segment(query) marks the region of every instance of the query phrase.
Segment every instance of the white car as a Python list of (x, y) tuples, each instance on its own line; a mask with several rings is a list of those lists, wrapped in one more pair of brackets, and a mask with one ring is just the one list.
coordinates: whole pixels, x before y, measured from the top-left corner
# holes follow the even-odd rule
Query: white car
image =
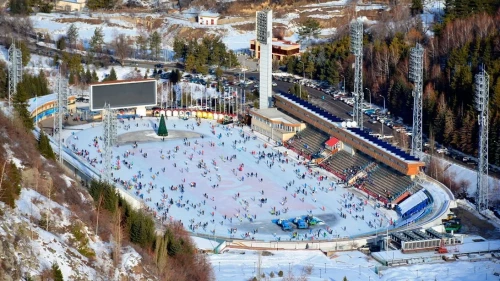
[(443, 154), (447, 154), (449, 153), (447, 148), (439, 148), (441, 149), (437, 149), (437, 153), (441, 154), (445, 153)]
[(272, 85), (273, 87), (278, 85), (277, 84), (276, 82), (272, 82)]

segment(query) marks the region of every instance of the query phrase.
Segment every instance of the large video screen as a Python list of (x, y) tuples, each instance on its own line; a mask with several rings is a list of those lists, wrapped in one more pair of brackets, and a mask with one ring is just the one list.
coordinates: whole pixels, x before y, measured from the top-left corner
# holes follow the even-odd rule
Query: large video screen
[(148, 79), (150, 80), (122, 81), (116, 81), (94, 84), (90, 88), (90, 110), (103, 110), (105, 104), (110, 104), (111, 109), (128, 108), (142, 106), (153, 106), (157, 104), (157, 85), (156, 80)]

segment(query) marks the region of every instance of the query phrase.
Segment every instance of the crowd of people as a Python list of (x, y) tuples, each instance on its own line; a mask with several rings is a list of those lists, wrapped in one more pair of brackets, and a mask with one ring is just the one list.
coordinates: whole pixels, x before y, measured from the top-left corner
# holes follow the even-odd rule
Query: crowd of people
[[(256, 144), (257, 135), (250, 130), (230, 125), (223, 125), (206, 121), (196, 125), (209, 130), (214, 135), (191, 138), (183, 138), (181, 142), (166, 142), (155, 152), (140, 143), (124, 144), (123, 152), (114, 154), (114, 174), (113, 181), (143, 200), (151, 203), (146, 206), (162, 224), (184, 219), (183, 223), (191, 231), (243, 239), (258, 239), (262, 232), (253, 224), (258, 218), (270, 225), (272, 217), (293, 217), (287, 213), (308, 207), (307, 214), (322, 214), (337, 209), (338, 220), (315, 226), (315, 230), (304, 230), (271, 234), (277, 239), (297, 240), (320, 239), (329, 239), (349, 235), (348, 223), (346, 219), (361, 220), (370, 228), (380, 227), (384, 220), (389, 221), (385, 214), (368, 204), (367, 199), (361, 199), (346, 190), (337, 190), (340, 180), (309, 167), (286, 151), (281, 151), (271, 146)], [(103, 140), (96, 136), (83, 148), (79, 148), (82, 144), (76, 135), (69, 142), (73, 151), (95, 167), (103, 161), (101, 147)], [(156, 123), (142, 120), (122, 120), (119, 125), (119, 130), (130, 131), (131, 125), (137, 129), (150, 130), (158, 127)], [(162, 164), (143, 169), (134, 166), (141, 161), (148, 163), (151, 159)], [(331, 192), (337, 192), (341, 199), (336, 202), (321, 199)], [(277, 178), (291, 175), (295, 177), (286, 179), (286, 184), (281, 187), (275, 185)], [(254, 165), (245, 165), (243, 158), (248, 159), (249, 154), (259, 168)], [(194, 124), (187, 120), (184, 125), (184, 130), (194, 130)], [(236, 186), (232, 196), (227, 195), (229, 188)], [(221, 173), (221, 166), (232, 173)], [(127, 172), (121, 172), (125, 165)], [(224, 147), (225, 142), (232, 147)], [(232, 197), (234, 203), (228, 204)]]

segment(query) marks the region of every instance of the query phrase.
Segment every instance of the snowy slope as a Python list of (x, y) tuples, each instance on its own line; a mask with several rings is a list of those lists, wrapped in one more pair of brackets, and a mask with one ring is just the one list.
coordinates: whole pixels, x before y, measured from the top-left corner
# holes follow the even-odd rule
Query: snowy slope
[[(32, 189), (23, 188), (20, 196), (16, 203), (16, 209), (11, 211), (0, 202), (0, 207), (5, 213), (0, 222), (0, 240), (5, 241), (9, 235), (16, 235), (16, 229), (25, 229), (24, 239), (18, 242), (16, 248), (17, 258), (21, 266), (22, 271), (36, 277), (44, 270), (51, 267), (54, 262), (58, 264), (66, 280), (107, 280), (110, 272), (115, 272), (111, 274), (126, 276), (127, 273), (136, 278), (142, 278), (142, 274), (130, 274), (130, 270), (136, 266), (141, 259), (138, 253), (133, 249), (129, 247), (122, 248), (122, 261), (119, 268), (114, 269), (111, 257), (112, 244), (103, 241), (86, 230), (89, 238), (89, 247), (95, 251), (95, 258), (91, 259), (86, 257), (79, 253), (73, 241), (74, 237), (69, 230), (76, 219), (70, 210), (51, 200)], [(42, 211), (51, 213), (49, 231), (44, 230), (36, 223), (41, 217)], [(8, 233), (1, 229), (11, 229)]]

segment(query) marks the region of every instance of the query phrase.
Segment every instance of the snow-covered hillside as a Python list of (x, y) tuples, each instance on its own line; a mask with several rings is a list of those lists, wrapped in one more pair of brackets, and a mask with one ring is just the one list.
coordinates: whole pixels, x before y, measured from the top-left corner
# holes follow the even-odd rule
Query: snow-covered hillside
[[(74, 234), (78, 219), (68, 208), (50, 200), (39, 192), (29, 188), (23, 188), (20, 197), (16, 203), (16, 209), (11, 210), (0, 202), (0, 209), (4, 211), (0, 221), (0, 240), (13, 243), (7, 243), (8, 248), (3, 248), (3, 258), (7, 252), (11, 252), (23, 275), (38, 276), (51, 267), (53, 263), (57, 263), (63, 273), (65, 280), (109, 280), (109, 276), (123, 276), (128, 275), (135, 280), (139, 280), (144, 277), (139, 273), (135, 273), (134, 268), (141, 260), (140, 255), (131, 247), (122, 248), (122, 261), (118, 267), (114, 267), (111, 255), (113, 245), (103, 241), (92, 233), (84, 225), (81, 230), (88, 239), (87, 249), (76, 240)], [(48, 232), (45, 224), (48, 219)], [(50, 213), (49, 218), (45, 215)]]
[[(0, 269), (0, 280), (14, 281), (29, 276), (36, 278), (50, 276), (52, 265), (57, 263), (65, 280), (120, 280), (127, 275), (132, 280), (144, 280), (151, 277), (144, 269), (141, 263), (142, 258), (134, 249), (128, 246), (117, 248), (120, 252), (120, 257), (112, 257), (116, 246), (112, 237), (107, 242), (95, 235), (95, 231), (88, 227), (74, 210), (83, 209), (90, 213), (94, 208), (93, 201), (86, 191), (77, 187), (74, 180), (65, 174), (51, 174), (41, 169), (36, 172), (35, 168), (28, 167), (14, 152), (19, 144), (3, 143), (2, 148), (5, 158), (13, 162), (21, 171), (23, 187), (18, 198), (15, 202), (15, 209), (0, 202)], [(61, 192), (67, 192), (76, 193), (76, 197), (81, 198), (79, 205), (63, 201), (55, 202), (56, 198), (61, 198)], [(41, 157), (42, 162), (47, 161)]]

